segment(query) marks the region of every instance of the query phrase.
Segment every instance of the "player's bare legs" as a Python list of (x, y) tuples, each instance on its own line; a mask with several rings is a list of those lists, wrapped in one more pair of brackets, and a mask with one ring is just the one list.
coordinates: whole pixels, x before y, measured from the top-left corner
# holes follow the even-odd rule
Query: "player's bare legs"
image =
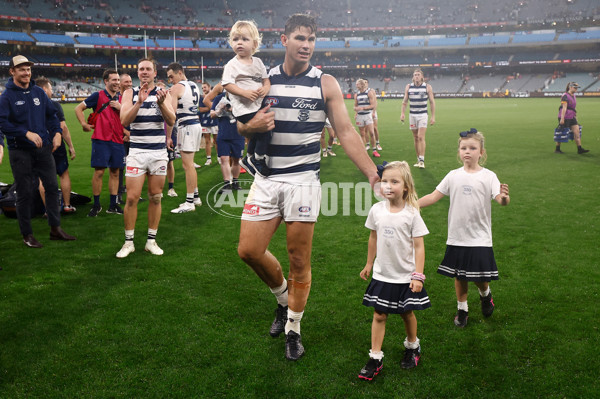
[(265, 221), (251, 221), (241, 220), (240, 237), (238, 247), (238, 253), (241, 259), (252, 268), (261, 280), (271, 288), (282, 286), (284, 278), (280, 263), (268, 250), (268, 245), (273, 235), (277, 229), (281, 221), (280, 217)]

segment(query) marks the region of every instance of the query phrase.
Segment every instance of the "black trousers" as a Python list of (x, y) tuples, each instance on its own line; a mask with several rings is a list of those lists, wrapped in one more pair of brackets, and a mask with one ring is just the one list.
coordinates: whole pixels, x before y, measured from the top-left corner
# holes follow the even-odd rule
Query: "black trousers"
[(26, 235), (33, 233), (31, 223), (31, 216), (35, 191), (38, 189), (38, 179), (42, 179), (41, 180), (46, 192), (46, 210), (48, 218), (48, 224), (51, 226), (60, 226), (60, 208), (58, 186), (56, 176), (56, 168), (54, 159), (52, 155), (52, 145), (45, 145), (41, 148), (29, 149), (9, 149), (9, 157), (16, 188), (16, 210), (21, 234)]

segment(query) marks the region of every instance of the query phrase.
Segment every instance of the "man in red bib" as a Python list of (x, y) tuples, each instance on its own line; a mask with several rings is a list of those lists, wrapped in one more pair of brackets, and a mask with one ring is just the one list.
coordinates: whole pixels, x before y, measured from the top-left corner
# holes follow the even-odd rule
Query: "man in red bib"
[[(123, 214), (122, 210), (117, 203), (119, 176), (119, 170), (125, 166), (125, 151), (123, 143), (124, 130), (120, 120), (120, 113), (121, 105), (119, 101), (120, 78), (118, 72), (113, 69), (106, 69), (103, 74), (105, 89), (92, 94), (75, 108), (75, 113), (84, 131), (88, 132), (93, 130), (92, 138), (92, 148), (91, 165), (95, 170), (92, 181), (92, 187), (94, 199), (94, 204), (87, 216), (96, 217), (102, 209), (100, 202), (104, 171), (109, 167), (109, 185), (110, 203), (107, 213), (112, 214)], [(86, 121), (83, 111), (87, 108), (92, 108), (97, 115), (93, 126)]]

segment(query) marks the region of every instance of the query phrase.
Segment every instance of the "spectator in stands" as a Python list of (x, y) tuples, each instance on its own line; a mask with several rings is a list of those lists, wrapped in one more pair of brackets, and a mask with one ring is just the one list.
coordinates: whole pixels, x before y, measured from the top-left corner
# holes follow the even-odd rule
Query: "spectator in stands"
[[(577, 146), (578, 154), (583, 154), (589, 152), (589, 150), (582, 148), (581, 143), (580, 126), (576, 117), (576, 101), (575, 94), (580, 86), (575, 82), (571, 82), (567, 84), (566, 90), (561, 99), (561, 105), (559, 108), (559, 112), (558, 117), (560, 125), (570, 128), (573, 133), (574, 140)], [(563, 153), (560, 148), (560, 142), (556, 143), (555, 153)]]
[[(92, 147), (91, 166), (95, 169), (92, 180), (92, 186), (94, 201), (93, 206), (89, 212), (87, 217), (96, 217), (102, 209), (100, 202), (100, 196), (102, 189), (104, 171), (109, 167), (109, 178), (108, 185), (110, 197), (109, 207), (106, 212), (110, 214), (117, 214), (122, 215), (123, 211), (117, 203), (119, 176), (119, 170), (125, 166), (124, 131), (120, 121), (120, 114), (121, 106), (119, 94), (120, 86), (120, 78), (118, 72), (113, 69), (106, 69), (103, 74), (105, 89), (92, 94), (74, 108), (76, 116), (84, 131), (88, 132), (93, 130), (92, 138)], [(96, 116), (93, 126), (86, 121), (83, 111), (88, 108), (92, 108)]]
[[(71, 182), (68, 168), (69, 164), (65, 143), (67, 144), (71, 160), (75, 160), (76, 154), (71, 138), (70, 132), (66, 124), (65, 119), (64, 112), (61, 105), (58, 101), (51, 101), (55, 107), (62, 131), (62, 141), (59, 147), (53, 153), (56, 166), (56, 172), (59, 177), (63, 200), (62, 212), (67, 214), (75, 212), (76, 208), (71, 205)], [(40, 77), (36, 80), (36, 84), (44, 90), (48, 98), (52, 99), (53, 93), (51, 81), (44, 77)], [(40, 180), (39, 188), (40, 194), (45, 206), (45, 191), (43, 185)]]
[(410, 130), (412, 130), (417, 158), (417, 163), (413, 165), (414, 167), (425, 168), (424, 162), (426, 145), (425, 138), (427, 127), (428, 112), (427, 111), (427, 101), (429, 100), (431, 111), (431, 118), (429, 122), (432, 126), (435, 122), (435, 105), (434, 94), (431, 85), (424, 82), (424, 75), (422, 69), (415, 69), (413, 73), (413, 78), (411, 83), (406, 85), (401, 110), (401, 121), (404, 122), (406, 107), (410, 100), (409, 117)]
[(155, 255), (162, 255), (163, 251), (156, 243), (155, 239), (161, 215), (161, 200), (167, 169), (168, 157), (166, 148), (173, 144), (169, 137), (165, 138), (164, 122), (173, 127), (176, 116), (171, 104), (172, 100), (168, 91), (158, 89), (155, 84), (157, 73), (156, 63), (152, 60), (147, 58), (142, 58), (138, 63), (138, 77), (140, 81), (140, 86), (123, 92), (121, 119), (122, 124), (130, 127), (130, 152), (127, 157), (126, 182), (128, 193), (124, 213), (125, 235), (125, 242), (120, 251), (116, 254), (117, 258), (124, 258), (135, 251), (134, 242), (134, 234), (139, 198), (147, 176), (149, 201), (148, 208), (148, 232), (145, 250)]
[(59, 147), (62, 140), (60, 124), (56, 113), (56, 109), (42, 89), (36, 86), (31, 77), (31, 63), (25, 56), (18, 55), (10, 59), (9, 68), (10, 77), (4, 92), (0, 97), (0, 130), (6, 135), (9, 148), (9, 158), (17, 192), (16, 205), (17, 217), (25, 245), (31, 248), (41, 248), (42, 244), (34, 237), (31, 222), (32, 203), (34, 191), (37, 187), (37, 178), (41, 179), (46, 189), (47, 212), (51, 240), (76, 240), (73, 236), (66, 233), (60, 228), (60, 217), (58, 187), (55, 175), (56, 166), (51, 152)]

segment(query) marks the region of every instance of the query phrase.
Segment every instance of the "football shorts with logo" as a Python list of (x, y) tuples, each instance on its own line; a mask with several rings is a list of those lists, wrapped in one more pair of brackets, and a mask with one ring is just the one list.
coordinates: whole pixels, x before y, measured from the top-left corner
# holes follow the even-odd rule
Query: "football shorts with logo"
[(297, 221), (312, 222), (316, 222), (320, 211), (321, 195), (321, 186), (318, 180), (302, 183), (290, 183), (275, 181), (256, 175), (247, 197), (245, 205), (242, 213), (242, 220), (257, 221), (270, 220), (277, 217), (282, 217), (284, 221), (289, 222)]
[(428, 115), (427, 113), (424, 113), (420, 114), (410, 114), (409, 117), (409, 121), (410, 129), (414, 129), (425, 128), (427, 127)]
[(132, 152), (127, 156), (125, 177), (135, 177), (142, 176), (147, 173), (150, 175), (166, 176), (167, 172), (168, 155), (166, 149), (165, 150), (146, 152)]
[(356, 124), (358, 127), (362, 127), (370, 125), (374, 123), (373, 121), (372, 114), (370, 113), (368, 114), (357, 114), (356, 117)]

